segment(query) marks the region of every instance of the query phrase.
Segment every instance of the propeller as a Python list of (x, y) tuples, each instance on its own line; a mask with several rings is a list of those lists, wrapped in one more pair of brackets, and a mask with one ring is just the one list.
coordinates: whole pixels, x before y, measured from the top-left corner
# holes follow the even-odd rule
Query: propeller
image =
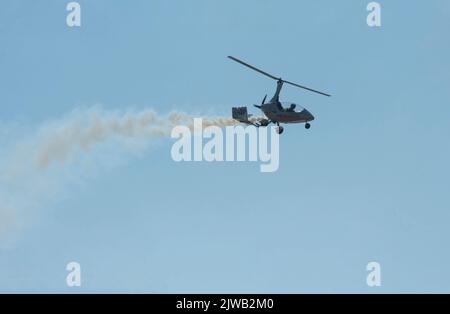
[(323, 95), (328, 97), (332, 96), (331, 95), (312, 89), (308, 87), (304, 86), (288, 81), (276, 77), (253, 66), (247, 63), (232, 56), (228, 56), (230, 59), (258, 72), (266, 76), (275, 80), (295, 86), (312, 92)]
[(256, 105), (255, 103), (254, 107), (261, 109), (262, 105), (264, 105), (265, 101), (267, 97), (267, 94), (266, 94), (261, 103), (261, 105)]
[(266, 94), (262, 101), (261, 105), (263, 105), (264, 104), (267, 97), (267, 94)]

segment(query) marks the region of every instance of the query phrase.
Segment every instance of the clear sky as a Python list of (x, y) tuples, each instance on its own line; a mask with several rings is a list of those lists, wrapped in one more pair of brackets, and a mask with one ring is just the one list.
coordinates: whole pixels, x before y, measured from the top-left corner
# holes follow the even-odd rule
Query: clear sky
[[(0, 7), (0, 156), (6, 156), (13, 145), (32, 135), (44, 124), (61, 118), (76, 109), (100, 105), (105, 110), (153, 109), (163, 114), (172, 110), (230, 116), (232, 106), (259, 103), (266, 93), (273, 94), (274, 82), (225, 58), (231, 54), (292, 81), (332, 93), (331, 99), (285, 86), (281, 97), (305, 106), (316, 118), (309, 131), (299, 124), (286, 127), (280, 143), (280, 169), (274, 173), (260, 173), (258, 163), (176, 163), (170, 158), (171, 139), (154, 140), (146, 149), (130, 153), (110, 143), (81, 156), (72, 165), (53, 169), (57, 178), (51, 182), (58, 187), (17, 218), (27, 222), (0, 249), (0, 291), (79, 292), (106, 291), (179, 292), (450, 292), (450, 228), (449, 169), (450, 101), (450, 2), (446, 0), (418, 1), (382, 0), (382, 28), (369, 28), (366, 23), (368, 0), (338, 1), (261, 0), (193, 1), (81, 1), (81, 28), (69, 28), (66, 24), (66, 0), (31, 1), (7, 0)], [(78, 261), (82, 269), (82, 287), (66, 287), (66, 263)], [(382, 287), (371, 288), (366, 285), (366, 265), (373, 260), (381, 264)], [(34, 202), (30, 195), (43, 188), (30, 179), (19, 192), (20, 198)], [(0, 195), (7, 195), (11, 188), (1, 181)]]

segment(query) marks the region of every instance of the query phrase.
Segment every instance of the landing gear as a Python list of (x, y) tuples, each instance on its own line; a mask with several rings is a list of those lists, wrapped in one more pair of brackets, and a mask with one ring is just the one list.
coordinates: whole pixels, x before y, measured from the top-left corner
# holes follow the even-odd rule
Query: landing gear
[(278, 124), (280, 123), (277, 123), (276, 133), (278, 134), (282, 134), (284, 130), (284, 129), (283, 127)]
[(310, 123), (306, 123), (305, 126), (306, 129), (310, 129), (311, 126)]

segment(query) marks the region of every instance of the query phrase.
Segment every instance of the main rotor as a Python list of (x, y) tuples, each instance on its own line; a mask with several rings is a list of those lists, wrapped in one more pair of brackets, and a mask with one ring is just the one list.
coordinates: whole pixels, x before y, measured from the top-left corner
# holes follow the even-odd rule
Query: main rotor
[(228, 58), (232, 59), (232, 60), (241, 64), (249, 68), (266, 76), (277, 81), (277, 85), (285, 83), (288, 84), (316, 93), (325, 96), (330, 97), (331, 95), (312, 89), (308, 87), (304, 86), (288, 81), (284, 80), (280, 77), (277, 77), (259, 69), (247, 63), (232, 56), (228, 56)]

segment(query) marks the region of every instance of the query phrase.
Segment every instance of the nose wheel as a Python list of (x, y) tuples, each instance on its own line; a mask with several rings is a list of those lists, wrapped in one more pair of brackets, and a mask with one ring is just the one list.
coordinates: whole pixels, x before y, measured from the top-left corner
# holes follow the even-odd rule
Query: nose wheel
[(285, 129), (281, 126), (278, 126), (276, 129), (277, 134), (282, 134), (284, 130)]
[(310, 123), (306, 123), (305, 126), (306, 129), (310, 129), (311, 126)]

